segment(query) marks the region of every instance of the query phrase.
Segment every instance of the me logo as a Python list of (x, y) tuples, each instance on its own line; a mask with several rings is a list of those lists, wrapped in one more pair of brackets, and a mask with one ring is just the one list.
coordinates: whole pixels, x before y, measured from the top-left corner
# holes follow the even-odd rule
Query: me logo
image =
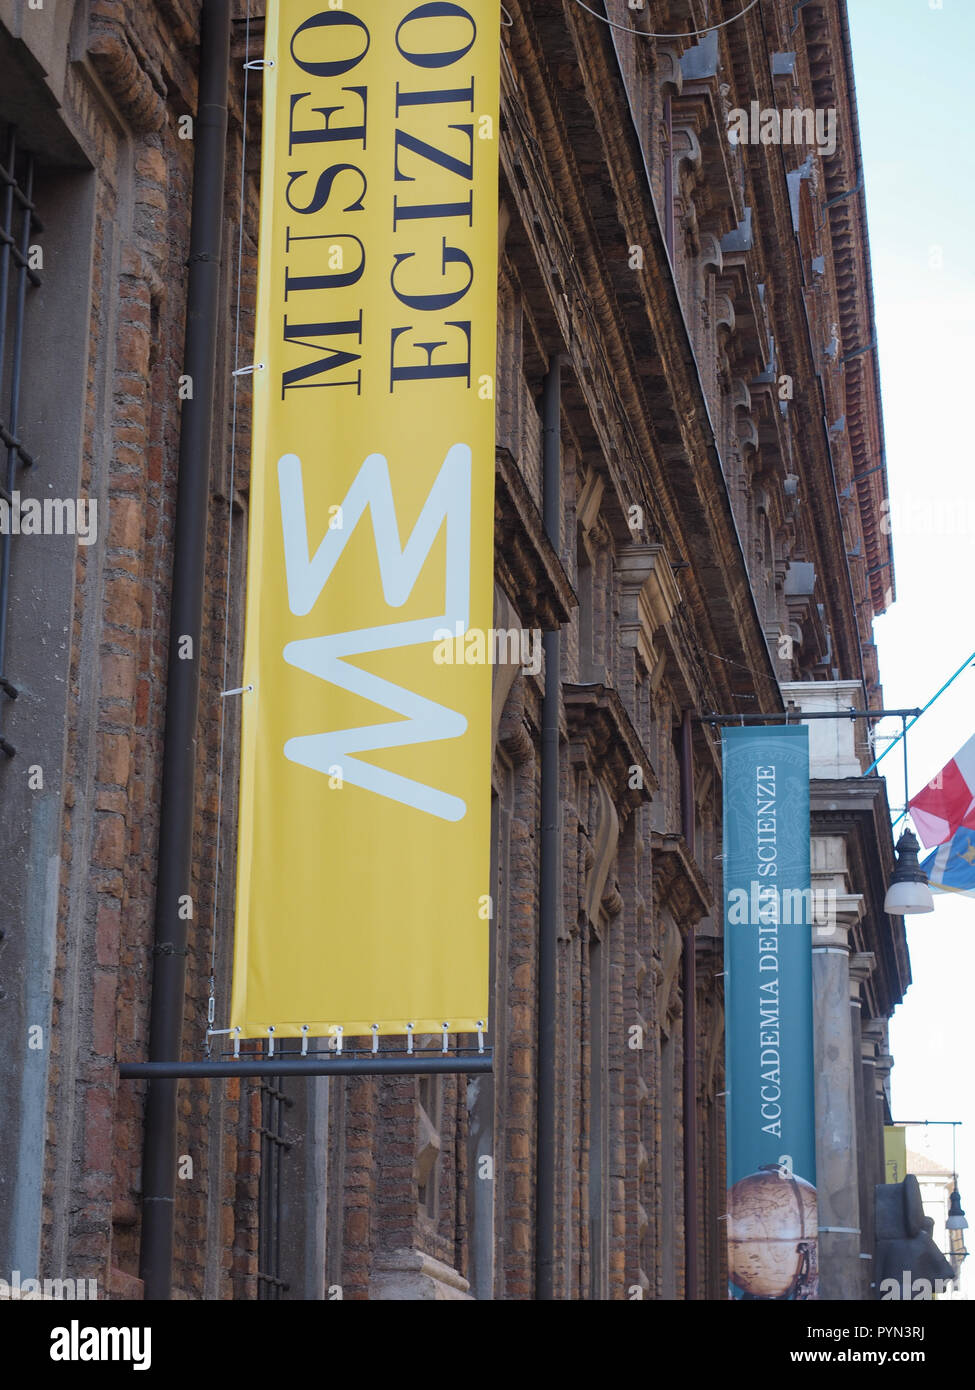
[(338, 765), (344, 781), (446, 821), (461, 821), (468, 809), (461, 798), (349, 756), (354, 754), (458, 738), (468, 730), (465, 716), (348, 663), (347, 658), (438, 641), (444, 628), (467, 630), (470, 594), (472, 449), (466, 444), (451, 446), (405, 547), (401, 542), (387, 460), (381, 453), (368, 455), (341, 504), (342, 528), (326, 530), (314, 556), (310, 557), (301, 460), (294, 454), (283, 455), (277, 463), (289, 604), (292, 614), (303, 617), (311, 613), (365, 511), (370, 509), (384, 597), (389, 608), (401, 608), (409, 598), (442, 526), (446, 523), (446, 563), (444, 611), (431, 617), (289, 642), (282, 652), (288, 664), (403, 716), (395, 722), (312, 734), (288, 739), (283, 752), (289, 760), (329, 776)]

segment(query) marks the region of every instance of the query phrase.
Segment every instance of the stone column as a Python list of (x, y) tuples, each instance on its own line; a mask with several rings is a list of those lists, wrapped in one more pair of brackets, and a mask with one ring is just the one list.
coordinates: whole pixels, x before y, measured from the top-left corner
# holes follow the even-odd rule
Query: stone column
[[(812, 957), (819, 1239), (820, 1299), (854, 1301), (863, 1299), (860, 1226), (853, 1037), (850, 1020), (849, 933), (861, 917), (863, 896), (837, 892), (828, 926), (813, 928)], [(822, 877), (814, 872), (814, 882)]]
[(863, 1040), (861, 1024), (861, 989), (872, 972), (875, 964), (875, 954), (868, 952), (851, 954), (849, 963), (850, 979), (850, 1004), (857, 1143), (856, 1160), (857, 1166), (861, 1235), (862, 1297), (869, 1300), (874, 1276), (873, 1263), (875, 1244), (874, 1193), (872, 1166), (866, 1160), (867, 1131), (865, 1110), (863, 1052)]
[[(872, 1171), (868, 1173), (868, 1179), (874, 1186), (886, 1184), (885, 1126), (889, 1116), (888, 1095), (888, 1079), (895, 1059), (887, 1052), (888, 1040), (888, 1020), (883, 1018), (869, 1021), (866, 1030), (876, 1042), (872, 1069), (874, 1086), (875, 1141), (872, 1154), (867, 1153), (867, 1161), (871, 1166)], [(874, 1231), (874, 1249), (876, 1253), (876, 1236)], [(865, 1073), (865, 1082), (870, 1078)], [(876, 1295), (876, 1286), (871, 1292)], [(869, 1097), (865, 1097), (865, 1102), (869, 1103)]]
[(883, 1123), (885, 1119), (885, 1095), (882, 1087), (891, 1068), (877, 1070), (880, 1056), (886, 1056), (887, 1036), (884, 1019), (869, 1019), (860, 1025), (864, 1042), (864, 1112), (867, 1117), (867, 1133), (864, 1138), (864, 1166), (869, 1186), (883, 1181), (887, 1175), (883, 1149)]
[(288, 1129), (290, 1134), (301, 1137), (281, 1159), (281, 1276), (288, 1288), (282, 1296), (288, 1300), (317, 1301), (326, 1299), (326, 1208), (328, 1185), (328, 1139), (329, 1077), (307, 1077), (279, 1082), (293, 1103), (288, 1112)]
[(878, 1140), (875, 1162), (875, 1183), (884, 1184), (886, 1179), (886, 1162), (884, 1132), (888, 1117), (888, 1083), (894, 1060), (887, 1050), (887, 1024), (885, 1019), (882, 1023), (883, 1036), (875, 1058), (875, 1077), (878, 1120)]

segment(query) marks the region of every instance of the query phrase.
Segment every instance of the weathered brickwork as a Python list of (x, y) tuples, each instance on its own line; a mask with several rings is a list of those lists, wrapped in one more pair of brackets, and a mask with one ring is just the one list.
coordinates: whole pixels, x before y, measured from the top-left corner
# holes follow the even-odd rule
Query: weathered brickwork
[[(859, 480), (883, 441), (873, 358), (836, 365), (873, 336), (865, 221), (859, 194), (825, 214), (826, 201), (856, 185), (859, 160), (843, 0), (807, 7), (767, 4), (709, 42), (636, 40), (615, 34), (566, 0), (506, 0), (513, 24), (503, 29), (496, 509), (498, 623), (560, 632), (559, 773), (561, 893), (557, 926), (553, 1295), (560, 1300), (721, 1297), (725, 1289), (720, 747), (701, 713), (782, 709), (779, 680), (862, 679), (866, 701), (881, 701), (871, 623), (893, 596), (889, 540), (879, 524), (884, 472)], [(194, 146), (180, 124), (196, 110), (199, 16), (196, 0), (75, 0), (43, 42), (61, 57), (60, 118), (90, 198), (84, 283), (89, 322), (78, 495), (100, 498), (104, 526), (97, 546), (78, 548), (70, 609), (61, 615), (69, 639), (52, 970), (40, 1261), (45, 1274), (97, 1279), (108, 1297), (138, 1297), (144, 1083), (119, 1082), (115, 1062), (147, 1055), (176, 480)], [(537, 1297), (539, 887), (544, 676), (498, 667), (494, 759), (493, 1078), (333, 1078), (327, 1098), (327, 1147), (315, 1161), (325, 1297)], [(260, 73), (242, 70), (262, 49), (257, 19), (247, 49), (239, 0), (232, 59), (220, 337), (202, 648), (192, 898), (184, 1030), (186, 1056), (202, 1055), (212, 975), (221, 1023), (228, 997), (233, 905), (238, 709), (220, 696), (240, 671), (249, 471), (249, 391), (232, 369), (251, 360), (259, 189)], [(262, 1181), (261, 1095), (251, 1081), (180, 1082), (174, 1286), (180, 1299), (265, 1297), (258, 1252), (271, 1220)], [(840, 130), (835, 155), (796, 149), (775, 152), (726, 141), (728, 110), (761, 104), (836, 105)], [(543, 528), (542, 384), (561, 359), (561, 530), (553, 545)], [(697, 0), (652, 0), (641, 13), (607, 0), (608, 16), (650, 31), (700, 28), (706, 7)], [(696, 970), (692, 1094), (685, 1093), (685, 986), (690, 959)], [(31, 46), (20, 8), (0, 2), (0, 26)], [(793, 75), (772, 87), (768, 54), (795, 50)], [(684, 1172), (684, 1125), (696, 1126), (697, 1172)], [(294, 1150), (282, 1156), (284, 1192), (297, 1199)], [(697, 1287), (686, 1287), (688, 1239), (696, 1241)], [(301, 1107), (311, 1093), (292, 1080), (282, 1090)]]

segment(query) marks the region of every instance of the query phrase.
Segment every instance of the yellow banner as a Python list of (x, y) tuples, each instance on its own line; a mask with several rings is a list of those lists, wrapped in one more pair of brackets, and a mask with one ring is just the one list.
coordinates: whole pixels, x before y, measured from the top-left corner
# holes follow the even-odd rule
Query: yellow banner
[(491, 666), (463, 661), (479, 644), (450, 638), (491, 629), (493, 602), (494, 388), (497, 321), (497, 205), (500, 12), (498, 0), (267, 0), (264, 122), (245, 655), (235, 957), (231, 1024), (246, 1036), (382, 1032), (473, 1032), (488, 1016)]

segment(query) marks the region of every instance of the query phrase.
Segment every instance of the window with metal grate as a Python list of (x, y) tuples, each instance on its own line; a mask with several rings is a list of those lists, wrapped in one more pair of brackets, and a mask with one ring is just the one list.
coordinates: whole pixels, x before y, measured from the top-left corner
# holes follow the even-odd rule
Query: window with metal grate
[(295, 1102), (282, 1090), (283, 1079), (276, 1077), (261, 1082), (261, 1165), (259, 1187), (258, 1267), (257, 1278), (258, 1300), (278, 1301), (290, 1286), (282, 1277), (282, 1168), (292, 1147), (286, 1124), (287, 1112)]
[(36, 462), (19, 436), (25, 317), (29, 290), (40, 285), (40, 274), (34, 266), (36, 248), (32, 239), (42, 231), (33, 203), (35, 169), (32, 153), (20, 148), (16, 127), (0, 127), (0, 336), (0, 456), (4, 461), (0, 486), (0, 751), (10, 759), (17, 751), (3, 735), (3, 708), (7, 701), (17, 699), (18, 691), (7, 664), (10, 576), (15, 537), (19, 529), (19, 500), (17, 484), (20, 471)]

